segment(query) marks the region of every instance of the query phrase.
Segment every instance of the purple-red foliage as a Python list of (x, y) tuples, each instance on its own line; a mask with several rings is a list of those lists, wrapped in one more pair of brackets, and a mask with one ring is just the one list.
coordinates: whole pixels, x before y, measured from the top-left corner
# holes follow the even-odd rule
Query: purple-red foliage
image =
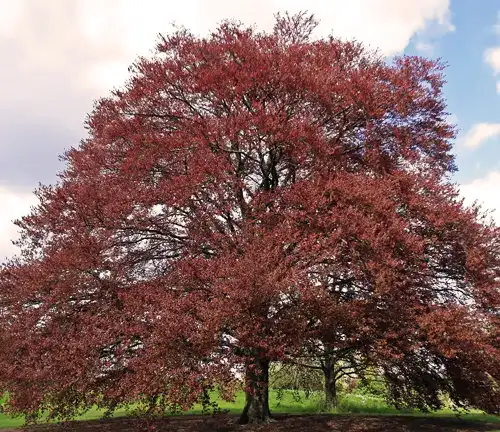
[(446, 120), (441, 63), (417, 57), (402, 57), (389, 64), (354, 42), (309, 38), (316, 21), (303, 15), (278, 17), (273, 33), (261, 33), (226, 22), (207, 38), (199, 39), (184, 29), (161, 39), (154, 57), (138, 59), (124, 88), (99, 101), (87, 121), (89, 137), (64, 155), (66, 166), (57, 185), (38, 188), (39, 205), (21, 221), (20, 255), (1, 269), (0, 387), (10, 393), (6, 410), (31, 414), (45, 408), (57, 417), (68, 417), (95, 404), (113, 409), (119, 404), (141, 400), (153, 405), (176, 404), (189, 408), (210, 384), (232, 393), (235, 367), (246, 366), (250, 417), (268, 416), (262, 382), (268, 362), (286, 359), (318, 339), (337, 349), (356, 349), (384, 370), (396, 401), (430, 408), (438, 406), (441, 392), (447, 392), (455, 402), (495, 412), (500, 412), (499, 278), (499, 231), (485, 220), (478, 208), (465, 208), (448, 177), (455, 169), (450, 151), (455, 130)]

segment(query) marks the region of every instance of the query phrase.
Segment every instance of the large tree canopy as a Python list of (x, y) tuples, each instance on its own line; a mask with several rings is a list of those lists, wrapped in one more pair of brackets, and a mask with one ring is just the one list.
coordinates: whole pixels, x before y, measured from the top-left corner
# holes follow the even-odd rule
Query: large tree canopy
[(356, 356), (383, 370), (395, 402), (425, 408), (440, 407), (440, 395), (445, 391), (456, 404), (500, 412), (499, 271), (499, 232), (476, 207), (465, 207), (448, 177), (455, 169), (450, 150), (455, 128), (447, 122), (441, 63), (417, 57), (400, 57), (390, 65), (355, 42), (310, 38), (317, 22), (304, 14), (277, 18), (273, 33), (262, 33), (227, 21), (207, 38), (199, 39), (183, 29), (161, 39), (154, 57), (138, 59), (125, 86), (98, 102), (87, 121), (88, 138), (63, 156), (66, 166), (57, 184), (38, 188), (39, 205), (20, 221), (20, 254), (1, 268), (0, 388), (9, 392), (7, 410), (35, 415), (42, 409), (66, 418), (94, 404), (110, 408), (132, 401), (145, 401), (152, 407), (176, 404), (188, 407), (201, 397), (208, 386), (215, 385), (230, 396), (235, 368), (245, 368), (247, 403), (241, 421), (265, 421), (270, 414), (267, 404), (267, 372), (269, 363), (325, 349), (337, 359)]

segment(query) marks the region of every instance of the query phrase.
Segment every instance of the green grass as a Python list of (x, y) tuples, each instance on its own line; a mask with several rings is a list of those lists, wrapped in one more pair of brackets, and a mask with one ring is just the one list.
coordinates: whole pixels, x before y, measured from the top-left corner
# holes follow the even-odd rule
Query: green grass
[[(401, 411), (387, 405), (383, 399), (371, 396), (353, 395), (346, 395), (340, 401), (338, 406), (332, 413), (337, 414), (349, 414), (394, 415), (404, 415), (438, 417), (456, 417), (456, 413), (450, 409), (445, 409), (432, 413), (425, 413), (415, 410), (407, 410)], [(285, 392), (283, 398), (278, 400), (276, 391), (270, 391), (270, 408), (273, 413), (301, 414), (321, 412), (321, 394), (314, 394), (307, 398), (302, 395), (300, 400), (296, 400), (291, 392)], [(215, 398), (220, 408), (234, 414), (240, 414), (244, 404), (244, 394), (239, 391), (234, 402), (228, 402)], [(479, 411), (473, 411), (461, 414), (460, 418), (465, 420), (476, 421), (500, 422), (500, 417), (485, 414)], [(23, 426), (25, 420), (21, 417), (12, 418), (0, 413), (0, 428), (11, 428)], [(88, 420), (99, 419), (104, 411), (93, 408), (76, 420)], [(202, 408), (199, 404), (184, 414), (201, 414)], [(128, 414), (127, 409), (123, 408), (114, 412), (114, 417), (120, 417)]]
[[(290, 392), (286, 393), (281, 401), (277, 401), (276, 392), (271, 391), (270, 400), (270, 408), (272, 412), (278, 413), (301, 414), (317, 412), (317, 399), (310, 398), (308, 399), (303, 398), (299, 401), (295, 400)], [(214, 393), (214, 398), (217, 402), (220, 409), (225, 410), (233, 414), (240, 414), (243, 408), (245, 396), (243, 392), (238, 392), (234, 402), (230, 402), (224, 401), (218, 398), (216, 393)], [(5, 428), (13, 428), (22, 426), (24, 423), (24, 417), (11, 418), (4, 414), (0, 413), (0, 429)], [(76, 420), (92, 420), (101, 418), (104, 411), (96, 408), (92, 408), (84, 414), (76, 418)], [(179, 414), (202, 414), (202, 406), (197, 404), (190, 411), (182, 412)], [(126, 416), (130, 412), (125, 408), (120, 408), (115, 411), (113, 417), (117, 417)]]
[(370, 396), (353, 394), (342, 397), (337, 408), (333, 411), (338, 414), (365, 414), (388, 415), (402, 415), (411, 416), (434, 417), (458, 417), (465, 420), (474, 421), (500, 422), (500, 416), (489, 415), (477, 410), (464, 411), (459, 413), (448, 408), (442, 409), (436, 412), (424, 413), (418, 410), (399, 410), (389, 405), (381, 398)]

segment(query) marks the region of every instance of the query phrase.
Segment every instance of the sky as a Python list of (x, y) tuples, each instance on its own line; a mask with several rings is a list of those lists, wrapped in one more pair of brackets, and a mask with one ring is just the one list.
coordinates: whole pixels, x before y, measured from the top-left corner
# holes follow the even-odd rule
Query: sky
[(137, 56), (150, 54), (159, 33), (169, 33), (174, 23), (186, 26), (195, 34), (204, 36), (224, 18), (233, 18), (265, 30), (272, 28), (274, 12), (283, 11), (295, 12), (308, 10), (320, 20), (318, 36), (333, 34), (344, 39), (354, 38), (379, 51), (390, 60), (394, 55), (409, 54), (441, 59), (447, 63), (445, 93), (451, 120), (460, 130), (453, 149), (459, 170), (454, 177), (467, 201), (480, 200), (486, 208), (495, 209), (493, 216), (500, 225), (500, 0), (181, 0), (0, 0), (0, 261), (16, 252), (10, 240), (16, 237), (17, 229), (11, 221), (28, 213), (30, 206), (36, 203), (33, 192), (39, 183), (54, 183), (63, 167), (58, 157), (64, 150), (77, 145), (85, 135), (83, 123), (95, 99), (107, 95), (110, 89), (121, 85), (127, 77), (127, 69)]

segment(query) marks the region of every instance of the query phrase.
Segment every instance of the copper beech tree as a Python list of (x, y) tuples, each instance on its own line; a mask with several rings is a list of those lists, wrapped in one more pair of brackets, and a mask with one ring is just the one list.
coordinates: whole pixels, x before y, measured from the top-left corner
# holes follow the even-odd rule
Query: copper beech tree
[[(160, 39), (154, 57), (138, 59), (125, 86), (98, 102), (87, 121), (88, 137), (63, 155), (66, 166), (57, 184), (38, 188), (39, 204), (18, 223), (21, 233), (19, 254), (1, 268), (0, 388), (7, 392), (6, 411), (28, 414), (33, 421), (42, 410), (57, 418), (69, 418), (95, 404), (110, 410), (135, 401), (154, 413), (177, 406), (188, 408), (215, 387), (228, 399), (235, 391), (235, 371), (243, 370), (247, 398), (241, 422), (269, 421), (268, 364), (328, 351), (332, 366), (352, 358), (384, 372), (394, 403), (437, 409), (444, 392), (458, 405), (500, 412), (499, 277), (499, 233), (477, 207), (465, 207), (448, 177), (456, 169), (450, 152), (455, 128), (447, 122), (441, 63), (417, 57), (400, 57), (390, 64), (358, 43), (310, 37), (317, 24), (311, 15), (277, 16), (274, 31), (265, 34), (227, 21), (207, 38), (199, 39), (183, 29)], [(328, 377), (333, 382), (342, 371), (332, 368)]]

